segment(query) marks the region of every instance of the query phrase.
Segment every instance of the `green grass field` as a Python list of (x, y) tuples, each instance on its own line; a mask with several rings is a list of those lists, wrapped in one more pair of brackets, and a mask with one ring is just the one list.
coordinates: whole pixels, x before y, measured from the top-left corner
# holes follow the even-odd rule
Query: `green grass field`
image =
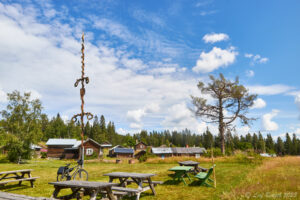
[[(128, 164), (125, 162), (120, 164), (99, 162), (100, 161), (90, 161), (85, 164), (85, 168), (89, 173), (89, 181), (108, 181), (108, 177), (103, 176), (103, 174), (116, 171), (150, 173), (158, 174), (152, 179), (167, 182), (156, 187), (157, 196), (152, 196), (150, 190), (141, 195), (142, 200), (156, 199), (158, 200), (181, 199), (268, 199), (277, 198), (281, 195), (287, 199), (300, 199), (300, 157), (289, 157), (265, 159), (261, 161), (256, 161), (232, 157), (229, 158), (219, 158), (215, 160), (216, 166), (217, 189), (200, 186), (186, 186), (182, 183), (173, 183), (168, 175), (168, 169), (177, 165), (177, 160), (187, 160), (190, 158), (164, 159), (166, 160), (153, 159), (145, 163)], [(31, 161), (27, 164), (19, 164), (0, 163), (0, 171), (5, 171), (23, 169), (33, 169), (32, 175), (40, 177), (35, 183), (35, 188), (31, 188), (29, 181), (20, 186), (13, 184), (9, 184), (4, 187), (0, 187), (0, 191), (22, 194), (32, 196), (39, 196), (50, 197), (54, 189), (48, 182), (56, 181), (56, 172), (59, 167), (70, 161), (45, 160), (40, 159)], [(210, 159), (198, 159), (202, 167), (210, 167), (211, 163)]]

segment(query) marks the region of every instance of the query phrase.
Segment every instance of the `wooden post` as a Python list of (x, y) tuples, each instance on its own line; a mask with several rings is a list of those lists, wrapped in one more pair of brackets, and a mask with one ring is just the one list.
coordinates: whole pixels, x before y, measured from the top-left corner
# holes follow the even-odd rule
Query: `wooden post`
[(213, 152), (213, 148), (211, 148), (211, 154), (213, 169), (213, 174), (214, 184), (214, 188), (216, 188), (216, 181), (215, 172), (214, 159)]

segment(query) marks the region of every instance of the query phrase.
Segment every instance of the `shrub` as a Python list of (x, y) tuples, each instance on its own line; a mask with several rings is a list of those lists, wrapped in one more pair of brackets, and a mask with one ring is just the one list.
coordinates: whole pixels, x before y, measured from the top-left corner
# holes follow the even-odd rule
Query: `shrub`
[[(223, 155), (220, 148), (213, 148), (213, 155), (214, 157), (218, 157), (223, 156)], [(202, 156), (207, 157), (211, 157), (211, 149), (207, 149), (207, 152)]]
[(88, 156), (85, 156), (85, 159), (88, 160), (94, 159), (98, 158), (98, 156), (94, 151), (93, 154)]
[(47, 153), (45, 152), (41, 152), (41, 158), (44, 158), (42, 159), (47, 158)]

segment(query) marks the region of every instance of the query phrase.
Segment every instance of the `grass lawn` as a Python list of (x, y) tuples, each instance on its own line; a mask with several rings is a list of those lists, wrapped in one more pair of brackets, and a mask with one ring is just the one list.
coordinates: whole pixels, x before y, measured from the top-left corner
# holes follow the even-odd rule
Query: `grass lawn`
[[(300, 195), (299, 191), (300, 175), (300, 157), (286, 157), (282, 158), (275, 158), (264, 160), (260, 163), (242, 160), (235, 158), (222, 158), (216, 159), (216, 167), (217, 189), (200, 186), (186, 186), (182, 183), (173, 183), (168, 175), (173, 172), (168, 172), (168, 169), (178, 165), (176, 159), (166, 159), (162, 161), (158, 159), (153, 159), (146, 163), (142, 163), (128, 164), (124, 162), (120, 164), (98, 162), (89, 162), (85, 163), (85, 168), (89, 173), (89, 181), (108, 181), (108, 177), (103, 176), (103, 174), (116, 171), (150, 173), (154, 173), (158, 175), (152, 178), (154, 180), (165, 181), (166, 183), (155, 188), (157, 193), (157, 196), (152, 196), (150, 190), (141, 195), (141, 200), (158, 199), (164, 200), (175, 199), (248, 199), (249, 195), (254, 198), (259, 197), (270, 199), (269, 196), (257, 196), (257, 194), (265, 194), (269, 192), (277, 193), (288, 193), (292, 198), (297, 199)], [(29, 182), (23, 182), (21, 186), (9, 184), (4, 187), (0, 188), (1, 191), (22, 194), (32, 196), (39, 196), (50, 197), (54, 190), (53, 186), (48, 184), (48, 182), (56, 181), (56, 174), (58, 167), (62, 166), (69, 161), (45, 160), (40, 159), (33, 160), (28, 164), (16, 164), (0, 163), (0, 171), (5, 171), (23, 169), (33, 169), (32, 175), (40, 177), (35, 183), (35, 188), (31, 188)], [(207, 168), (211, 166), (210, 159), (198, 159), (200, 166)], [(182, 160), (187, 158), (178, 158)], [(295, 197), (290, 195), (298, 195)]]

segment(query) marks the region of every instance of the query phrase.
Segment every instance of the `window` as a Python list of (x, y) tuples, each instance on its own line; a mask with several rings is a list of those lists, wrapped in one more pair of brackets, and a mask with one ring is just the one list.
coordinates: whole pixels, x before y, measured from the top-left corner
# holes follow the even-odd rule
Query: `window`
[(87, 148), (86, 151), (86, 155), (90, 156), (91, 155), (93, 154), (93, 149), (91, 148)]

